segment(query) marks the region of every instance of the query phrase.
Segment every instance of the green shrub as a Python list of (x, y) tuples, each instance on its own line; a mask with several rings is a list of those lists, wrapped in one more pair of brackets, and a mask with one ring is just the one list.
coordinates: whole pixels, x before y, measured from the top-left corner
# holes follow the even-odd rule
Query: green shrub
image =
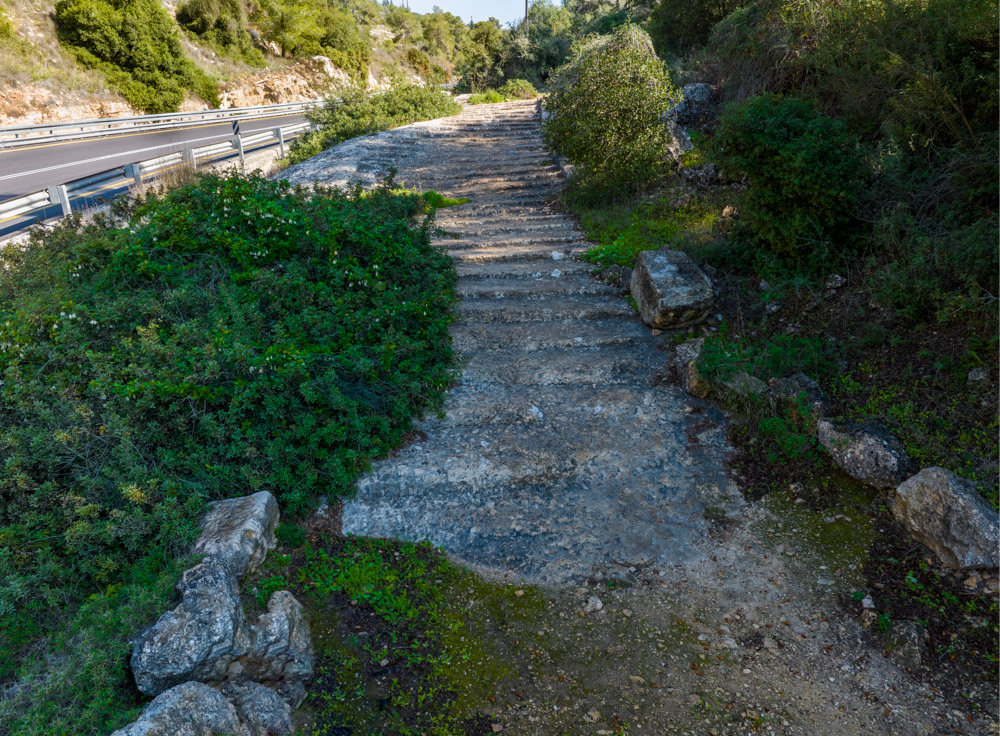
[(746, 176), (747, 186), (741, 198), (741, 224), (756, 242), (782, 256), (804, 255), (854, 215), (862, 184), (863, 162), (857, 139), (849, 133), (844, 124), (821, 115), (813, 105), (800, 99), (767, 94), (727, 108), (711, 145), (715, 158), (730, 176)]
[(306, 542), (306, 534), (304, 530), (298, 526), (287, 524), (280, 524), (275, 531), (276, 536), (279, 542), (285, 546), (294, 548), (300, 546)]
[(997, 4), (991, 0), (846, 0), (834, 3), (818, 0), (759, 0), (737, 9), (713, 28), (703, 67), (722, 81), (729, 97), (737, 99), (766, 92), (816, 97), (827, 113), (841, 118), (862, 138), (894, 137), (902, 144), (918, 149), (929, 143), (949, 145), (972, 138), (984, 129), (995, 129), (998, 112), (998, 33)]
[(479, 93), (471, 95), (468, 100), (468, 104), (492, 104), (501, 103), (507, 101), (505, 97), (495, 90), (491, 89), (483, 93)]
[(455, 295), (455, 272), (449, 257), (430, 245), (430, 206), (424, 197), (393, 190), (391, 182), (370, 193), (303, 190), (261, 179), (205, 177), (168, 193), (145, 196), (85, 225), (75, 219), (47, 234), (36, 234), (25, 248), (0, 249), (0, 444), (5, 450), (0, 482), (0, 642), (9, 629), (23, 643), (39, 632), (23, 630), (27, 620), (45, 628), (82, 598), (131, 578), (133, 566), (147, 560), (160, 565), (188, 548), (206, 501), (268, 489), (276, 494), (286, 514), (301, 512), (318, 496), (346, 494), (371, 460), (397, 445), (410, 426), (411, 416), (438, 404), (451, 377), (452, 354), (448, 332)]
[(526, 80), (522, 79), (508, 79), (497, 90), (500, 95), (509, 100), (514, 100), (518, 99), (525, 100), (532, 99), (538, 96), (538, 92), (532, 84)]
[(248, 21), (248, 13), (242, 0), (188, 0), (177, 9), (177, 20), (181, 26), (224, 54), (261, 67), (264, 63), (263, 53), (254, 46), (252, 37), (247, 29)]
[(133, 106), (149, 113), (162, 113), (177, 111), (187, 89), (193, 92), (214, 106), (218, 105), (218, 87), (184, 55), (176, 25), (157, 0), (60, 0), (56, 5), (55, 17), (61, 41), (71, 49), (81, 63), (102, 72)]
[(13, 22), (1, 8), (0, 11), (0, 40), (10, 39), (14, 37), (14, 26)]
[(610, 36), (590, 40), (576, 47), (572, 60), (552, 75), (552, 90), (545, 107), (552, 114), (542, 127), (546, 144), (574, 164), (578, 171), (573, 185), (576, 195), (583, 198), (620, 197), (633, 193), (657, 178), (663, 172), (669, 137), (661, 116), (678, 96), (662, 63), (656, 56), (648, 36), (635, 25), (625, 25)]
[[(78, 736), (82, 734), (101, 736), (136, 719), (144, 703), (135, 689), (127, 666), (131, 638), (169, 608), (175, 594), (174, 587), (182, 570), (191, 562), (181, 558), (165, 566), (159, 561), (148, 560), (134, 568), (125, 582), (112, 585), (88, 598), (43, 645), (46, 656), (27, 657), (14, 672), (22, 687), (14, 691), (13, 697), (0, 701), (0, 732), (14, 736)], [(12, 657), (5, 661), (12, 665), (19, 660)], [(0, 624), (0, 637), (5, 631), (5, 622)]]
[(311, 118), (320, 125), (320, 129), (308, 132), (293, 145), (289, 153), (291, 163), (297, 163), (313, 156), (325, 149), (352, 138), (389, 129), (414, 122), (457, 114), (462, 109), (447, 93), (439, 89), (409, 85), (399, 86), (377, 95), (369, 95), (361, 86), (348, 90), (340, 101), (332, 101), (319, 111), (312, 113)]
[(426, 79), (430, 72), (431, 63), (430, 59), (426, 53), (414, 47), (410, 47), (405, 52), (404, 57), (407, 64), (420, 76)]
[(691, 2), (687, 0), (661, 0), (650, 13), (648, 24), (649, 33), (656, 49), (662, 57), (674, 56), (690, 48), (704, 44), (708, 39), (714, 25), (738, 7), (747, 4), (747, 0), (711, 0), (704, 2)]

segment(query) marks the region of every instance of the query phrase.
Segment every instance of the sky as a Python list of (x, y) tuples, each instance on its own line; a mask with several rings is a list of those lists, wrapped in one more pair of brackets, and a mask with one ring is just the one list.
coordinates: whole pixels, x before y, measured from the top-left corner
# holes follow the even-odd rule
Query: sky
[(435, 5), (460, 17), (467, 22), (471, 19), (475, 21), (486, 20), (491, 17), (497, 18), (503, 26), (520, 19), (524, 13), (524, 0), (490, 0), (486, 3), (482, 0), (393, 0), (393, 4), (407, 4), (412, 11), (420, 13), (431, 12)]

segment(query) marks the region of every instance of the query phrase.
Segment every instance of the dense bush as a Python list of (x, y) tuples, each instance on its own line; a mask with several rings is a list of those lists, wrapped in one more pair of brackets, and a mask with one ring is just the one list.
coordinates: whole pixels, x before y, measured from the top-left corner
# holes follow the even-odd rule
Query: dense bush
[(917, 147), (932, 142), (945, 145), (972, 138), (985, 127), (995, 129), (998, 111), (998, 35), (997, 4), (991, 0), (873, 0), (849, 0), (833, 3), (817, 0), (759, 0), (735, 11), (714, 28), (703, 63), (707, 71), (718, 78), (731, 98), (739, 99), (762, 92), (789, 93), (818, 98), (824, 111), (840, 118), (865, 139), (891, 135), (905, 145)]
[(499, 103), (514, 100), (526, 100), (535, 98), (538, 93), (531, 83), (522, 79), (513, 79), (507, 81), (497, 89), (489, 89), (485, 92), (471, 95), (468, 100), (468, 104)]
[(100, 70), (133, 106), (150, 113), (177, 111), (187, 89), (214, 105), (218, 104), (218, 86), (202, 72), (184, 55), (176, 25), (157, 0), (60, 0), (56, 5), (56, 19), (61, 41), (70, 47), (82, 64)]
[(660, 55), (664, 57), (677, 55), (706, 42), (714, 25), (738, 7), (746, 4), (747, 0), (709, 0), (702, 2), (690, 2), (690, 0), (660, 0), (649, 15), (648, 29), (655, 47)]
[(548, 146), (578, 166), (574, 187), (579, 196), (618, 196), (631, 194), (655, 179), (663, 171), (669, 138), (661, 116), (678, 96), (662, 63), (656, 56), (648, 36), (635, 25), (625, 25), (612, 35), (587, 41), (576, 48), (572, 60), (551, 77), (552, 92), (544, 104), (551, 116), (544, 125), (544, 137)]
[(741, 197), (742, 225), (756, 241), (782, 256), (804, 254), (830, 236), (836, 226), (846, 223), (855, 213), (862, 182), (863, 160), (856, 138), (849, 133), (845, 125), (820, 114), (812, 104), (798, 98), (763, 95), (727, 108), (712, 144), (715, 157), (729, 174), (746, 176), (747, 186)]
[[(370, 461), (398, 444), (415, 413), (437, 403), (450, 379), (451, 348), (448, 330), (455, 293), (455, 271), (447, 256), (429, 244), (428, 200), (384, 187), (371, 193), (307, 192), (266, 180), (207, 177), (166, 194), (151, 195), (84, 226), (77, 219), (18, 248), (0, 249), (0, 440), (4, 464), (0, 486), (0, 646), (18, 648), (53, 624), (84, 596), (109, 594), (141, 565), (155, 570), (188, 547), (200, 509), (211, 499), (269, 489), (278, 496), (284, 512), (295, 514), (321, 494), (345, 494)], [(13, 652), (0, 650), (0, 663), (14, 662)]]
[(188, 0), (177, 9), (177, 19), (182, 27), (224, 53), (255, 65), (263, 65), (264, 58), (260, 50), (255, 47), (248, 29), (248, 12), (242, 0)]
[(516, 79), (509, 79), (500, 86), (497, 90), (501, 95), (510, 100), (519, 99), (525, 100), (534, 98), (538, 96), (538, 92), (532, 84), (528, 80)]
[(332, 101), (322, 109), (312, 114), (312, 119), (321, 126), (319, 130), (307, 133), (294, 144), (289, 153), (289, 158), (292, 163), (300, 162), (317, 154), (327, 148), (349, 139), (419, 121), (457, 114), (461, 109), (445, 91), (429, 87), (409, 86), (398, 86), (381, 94), (371, 95), (359, 87), (346, 91), (340, 101)]

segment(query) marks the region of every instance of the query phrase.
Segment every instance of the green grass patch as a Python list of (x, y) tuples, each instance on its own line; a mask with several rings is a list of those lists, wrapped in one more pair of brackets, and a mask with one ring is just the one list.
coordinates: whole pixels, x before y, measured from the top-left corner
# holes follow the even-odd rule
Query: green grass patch
[(584, 259), (601, 266), (617, 265), (631, 267), (640, 252), (668, 246), (692, 252), (696, 255), (701, 247), (712, 239), (722, 206), (718, 198), (699, 200), (691, 198), (680, 206), (674, 193), (664, 193), (650, 201), (638, 200), (626, 205), (608, 203), (602, 206), (575, 204), (574, 210), (588, 239), (597, 243), (583, 254)]
[(516, 595), (509, 587), (480, 581), (473, 573), (452, 563), (430, 545), (371, 539), (326, 537), (291, 552), (294, 562), (278, 571), (264, 570), (259, 580), (248, 582), (248, 591), (261, 601), (273, 590), (290, 586), (307, 606), (317, 652), (317, 673), (301, 712), (304, 734), (354, 733), (437, 734), (447, 736), (482, 732), (490, 723), (481, 710), (499, 685), (517, 674), (478, 633), (473, 620), (478, 615), (514, 622), (534, 622), (547, 603), (537, 590), (527, 588)]
[(422, 195), (431, 207), (438, 209), (467, 204), (470, 200), (467, 198), (450, 198), (440, 194), (432, 190), (428, 190)]

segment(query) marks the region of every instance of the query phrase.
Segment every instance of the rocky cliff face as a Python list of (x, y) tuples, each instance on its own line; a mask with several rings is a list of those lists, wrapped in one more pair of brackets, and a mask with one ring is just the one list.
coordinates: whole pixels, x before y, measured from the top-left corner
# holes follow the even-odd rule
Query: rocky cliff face
[(330, 89), (350, 84), (351, 80), (347, 73), (332, 63), (327, 57), (313, 56), (299, 61), (283, 69), (269, 70), (244, 77), (224, 87), (220, 97), (220, 108), (244, 107), (311, 100), (325, 95)]

